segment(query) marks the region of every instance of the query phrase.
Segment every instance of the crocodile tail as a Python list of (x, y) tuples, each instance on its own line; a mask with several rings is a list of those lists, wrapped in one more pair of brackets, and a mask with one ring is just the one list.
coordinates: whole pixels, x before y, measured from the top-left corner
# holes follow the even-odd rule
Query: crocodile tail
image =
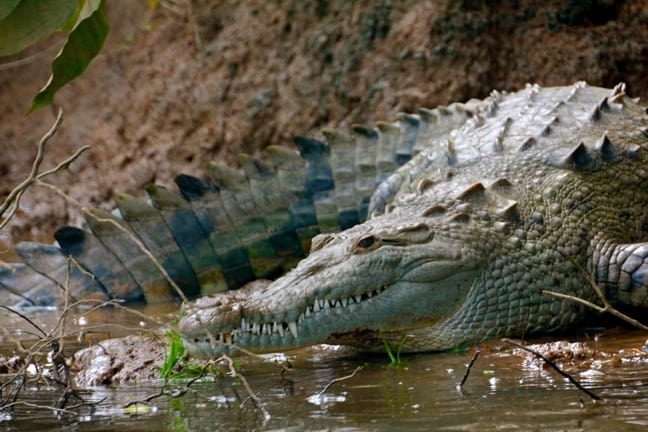
[[(90, 297), (155, 303), (237, 288), (255, 279), (277, 277), (309, 252), (311, 238), (319, 233), (343, 230), (365, 220), (368, 214), (370, 198), (380, 183), (415, 154), (424, 122), (421, 116), (401, 114), (395, 123), (378, 124), (375, 128), (357, 125), (349, 131), (324, 130), (324, 141), (301, 136), (294, 139), (298, 152), (285, 147), (269, 146), (264, 160), (246, 155), (240, 157), (240, 169), (235, 169), (218, 162), (208, 164), (205, 180), (184, 174), (176, 178), (177, 191), (157, 185), (147, 186), (150, 204), (126, 195), (117, 196), (117, 215), (96, 209), (85, 211), (85, 228), (63, 227), (54, 234), (59, 247), (30, 243), (17, 244), (17, 251), (23, 262), (0, 272), (0, 283), (9, 297), (0, 301), (31, 305), (61, 304), (65, 291), (75, 300)], [(175, 291), (174, 283), (183, 291), (183, 296)]]

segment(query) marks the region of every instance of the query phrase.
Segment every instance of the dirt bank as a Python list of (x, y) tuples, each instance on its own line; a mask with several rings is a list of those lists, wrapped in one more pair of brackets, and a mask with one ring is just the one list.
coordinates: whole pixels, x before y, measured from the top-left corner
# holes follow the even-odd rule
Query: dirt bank
[[(270, 144), (290, 144), (293, 134), (317, 134), (320, 128), (392, 118), (399, 111), (485, 96), (492, 88), (516, 89), (531, 81), (553, 86), (581, 80), (607, 87), (626, 80), (630, 95), (648, 97), (648, 46), (648, 7), (646, 1), (452, 1), (247, 1), (194, 1), (192, 9), (174, 7), (175, 2), (163, 2), (153, 11), (142, 2), (109, 1), (112, 29), (107, 48), (82, 77), (60, 93), (55, 102), (65, 109), (65, 122), (49, 147), (46, 166), (52, 166), (85, 143), (94, 147), (67, 171), (53, 181), (82, 205), (112, 208), (111, 198), (119, 191), (142, 196), (143, 185), (154, 180), (167, 185), (178, 172), (198, 173), (211, 159), (223, 159), (235, 163), (239, 152), (253, 153)], [(47, 78), (50, 50), (21, 66), (0, 69), (0, 192), (5, 195), (29, 170), (38, 138), (53, 121), (53, 112), (47, 109), (25, 117), (30, 100)], [(42, 237), (65, 222), (79, 223), (79, 210), (44, 189), (36, 189), (24, 199), (22, 210), (10, 229), (17, 238)]]

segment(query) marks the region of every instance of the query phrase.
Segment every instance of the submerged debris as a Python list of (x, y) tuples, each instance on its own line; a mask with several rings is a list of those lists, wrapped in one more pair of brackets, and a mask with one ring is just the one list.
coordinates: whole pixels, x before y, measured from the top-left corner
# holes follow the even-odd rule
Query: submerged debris
[(123, 338), (109, 339), (75, 353), (71, 369), (76, 385), (80, 387), (90, 387), (100, 385), (109, 385), (133, 382), (150, 381), (159, 377), (159, 372), (164, 362), (167, 348), (162, 339), (149, 336), (131, 335)]
[[(560, 366), (571, 369), (599, 369), (603, 367), (617, 367), (621, 365), (625, 362), (634, 361), (637, 359), (644, 359), (648, 361), (648, 352), (642, 349), (636, 348), (626, 348), (615, 351), (605, 351), (591, 347), (589, 343), (582, 342), (556, 341), (540, 344), (528, 345), (528, 348), (541, 354), (546, 358)], [(531, 353), (515, 347), (512, 352), (515, 355), (522, 357), (522, 367), (526, 369), (531, 369), (535, 370), (548, 368), (548, 364)]]

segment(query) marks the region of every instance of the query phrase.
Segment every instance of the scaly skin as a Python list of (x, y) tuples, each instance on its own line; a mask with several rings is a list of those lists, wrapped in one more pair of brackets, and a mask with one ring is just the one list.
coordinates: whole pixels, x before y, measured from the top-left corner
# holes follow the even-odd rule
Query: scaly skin
[(185, 306), (178, 328), (190, 353), (211, 357), (240, 348), (257, 352), (282, 351), (317, 343), (341, 343), (369, 350), (380, 348), (384, 339), (394, 346), (405, 336), (404, 351), (439, 351), (495, 337), (513, 337), (555, 331), (579, 321), (586, 312), (581, 304), (542, 292), (546, 290), (597, 301), (585, 272), (593, 274), (612, 302), (648, 307), (648, 242), (648, 211), (648, 116), (645, 109), (626, 96), (624, 85), (611, 90), (589, 87), (579, 83), (572, 87), (540, 89), (534, 86), (510, 95), (495, 95), (476, 106), (473, 118), (446, 139), (421, 145), (422, 152), (387, 179), (373, 194), (369, 220), (340, 233), (315, 236), (310, 255), (284, 276), (271, 283), (206, 297)]

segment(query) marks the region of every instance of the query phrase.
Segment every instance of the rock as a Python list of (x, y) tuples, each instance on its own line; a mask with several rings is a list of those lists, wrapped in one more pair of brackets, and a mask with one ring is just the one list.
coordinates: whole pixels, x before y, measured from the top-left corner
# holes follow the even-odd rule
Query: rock
[(101, 385), (112, 385), (153, 380), (157, 378), (166, 356), (166, 346), (162, 338), (151, 336), (131, 335), (121, 338), (107, 339), (93, 346), (86, 348), (75, 353), (71, 370), (75, 384), (79, 387), (91, 387)]

